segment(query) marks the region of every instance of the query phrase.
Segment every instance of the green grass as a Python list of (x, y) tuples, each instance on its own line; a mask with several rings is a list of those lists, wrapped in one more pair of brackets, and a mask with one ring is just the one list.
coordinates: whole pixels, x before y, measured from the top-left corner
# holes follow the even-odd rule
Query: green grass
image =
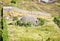
[[(30, 26), (27, 27), (23, 26), (11, 25), (5, 24), (8, 26), (6, 30), (4, 31), (6, 35), (7, 39), (10, 39), (8, 40), (11, 41), (60, 41), (60, 33), (58, 32), (57, 31), (56, 27), (55, 29), (56, 26), (53, 22), (52, 20), (48, 20), (50, 21), (46, 24), (42, 26), (39, 26), (41, 25), (34, 27), (36, 26), (28, 27)], [(9, 22), (8, 20), (7, 22)], [(7, 31), (8, 29), (8, 33)], [(58, 30), (58, 31), (59, 31), (60, 30)], [(8, 37), (9, 37), (10, 38), (8, 38)], [(5, 39), (6, 39), (6, 38), (5, 37)]]
[(60, 17), (54, 17), (54, 20), (53, 20), (59, 27), (60, 29)]
[[(6, 20), (5, 19), (3, 19), (3, 27), (5, 28), (3, 29), (3, 41), (9, 41), (10, 40), (10, 41), (60, 41), (60, 34), (57, 32), (57, 30), (54, 28), (56, 26), (52, 24), (49, 25), (45, 25), (45, 26), (37, 26), (37, 27), (35, 27), (33, 26), (33, 27), (15, 26), (15, 25), (10, 26), (10, 25), (6, 24)], [(24, 0), (16, 0), (16, 4), (12, 3), (9, 5), (14, 6), (20, 8), (20, 9), (26, 9), (26, 10), (30, 10), (31, 11), (32, 10), (32, 11), (38, 11), (38, 9), (36, 8), (36, 6), (32, 6), (31, 8), (30, 5), (32, 5), (30, 0), (28, 1), (28, 0), (26, 0), (24, 1)], [(39, 4), (37, 7), (41, 8), (41, 9), (43, 9), (43, 11), (48, 12), (55, 15), (55, 14), (59, 14), (60, 12), (59, 8), (60, 8), (60, 5), (59, 5), (60, 3), (59, 4), (53, 5), (52, 4), (42, 4), (43, 5)], [(6, 5), (0, 5), (0, 13), (1, 13), (1, 8)], [(23, 3), (23, 2), (26, 3), (23, 5), (20, 4)], [(50, 8), (50, 9), (47, 9), (47, 8)], [(54, 9), (54, 10), (51, 10), (51, 9)], [(34, 4), (36, 4), (35, 2)], [(42, 6), (42, 8), (40, 6)], [(57, 11), (56, 11), (57, 8)], [(39, 6), (39, 5), (41, 5)], [(53, 7), (55, 7), (53, 8)], [(58, 12), (56, 13), (56, 12)], [(8, 29), (10, 29), (8, 30)], [(11, 32), (11, 31), (13, 31)], [(12, 33), (10, 34), (10, 33)], [(14, 35), (12, 36), (12, 35)], [(9, 37), (9, 38), (8, 38)]]
[(3, 37), (3, 41), (9, 41), (8, 38), (8, 34), (7, 27), (6, 20), (3, 18), (2, 22), (3, 20), (3, 26), (4, 30), (3, 28), (3, 35), (2, 33)]
[(59, 41), (60, 39), (59, 40), (60, 36), (60, 35), (54, 27), (53, 25), (46, 25), (41, 27), (41, 26), (34, 27), (33, 25), (33, 27), (29, 27), (19, 26), (18, 26), (13, 25), (8, 27), (9, 29), (13, 29), (14, 30), (13, 33), (10, 34), (11, 36), (13, 34), (13, 36), (9, 38), (15, 37), (14, 38), (14, 40), (17, 41)]
[[(57, 32), (57, 29), (55, 28), (55, 25), (51, 22), (47, 24), (42, 26), (36, 26), (36, 27), (35, 26), (32, 26), (32, 27), (25, 27), (25, 26), (8, 25), (8, 24), (5, 24), (5, 21), (4, 21), (5, 26), (4, 27), (5, 27), (5, 30), (2, 31), (4, 32), (4, 39), (6, 39), (6, 41), (8, 41), (8, 39), (9, 39), (9, 41), (60, 41), (60, 33), (59, 32)], [(7, 22), (8, 22), (8, 21)], [(8, 26), (8, 27), (7, 26)], [(8, 38), (9, 37), (9, 38)]]

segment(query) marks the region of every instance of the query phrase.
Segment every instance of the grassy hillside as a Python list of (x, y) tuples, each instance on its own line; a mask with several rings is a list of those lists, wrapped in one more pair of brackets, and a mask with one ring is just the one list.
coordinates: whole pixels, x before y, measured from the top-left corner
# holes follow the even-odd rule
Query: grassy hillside
[(38, 11), (47, 12), (52, 14), (53, 16), (60, 15), (60, 2), (58, 1), (54, 3), (49, 4), (47, 3), (39, 3), (36, 1), (24, 0), (18, 1), (20, 0), (16, 1), (15, 0), (16, 4), (12, 3), (13, 5), (18, 7), (22, 9), (30, 10), (33, 11), (33, 10)]
[(7, 31), (8, 26), (7, 26), (5, 18), (3, 18), (2, 22), (3, 20), (3, 29), (4, 27), (2, 35), (3, 39), (3, 41), (9, 41), (8, 34), (8, 29)]
[[(47, 3), (41, 3), (43, 2), (39, 3), (38, 2), (38, 1), (26, 0), (11, 0), (13, 1), (9, 0), (1, 0), (0, 1), (3, 1), (4, 4), (2, 5), (6, 6), (10, 6), (8, 5), (13, 6), (15, 6), (21, 9), (24, 9), (32, 11), (39, 11), (51, 13), (53, 16), (57, 16), (55, 15), (60, 16), (60, 1), (58, 0), (54, 3), (49, 4)], [(1, 6), (0, 5), (0, 7), (1, 7)]]
[[(45, 26), (39, 26), (41, 25), (37, 26), (29, 27), (21, 26), (11, 25), (7, 25), (10, 26), (6, 29), (8, 29), (8, 33), (9, 41), (60, 41), (60, 37), (59, 28), (58, 30), (56, 23), (55, 25), (53, 21), (49, 21), (49, 22), (44, 25)], [(8, 23), (8, 22), (7, 21), (7, 23)]]
[[(25, 27), (25, 26), (18, 26), (18, 25), (8, 25), (9, 22), (12, 22), (8, 20), (5, 20), (5, 18), (3, 19), (3, 27), (4, 27), (2, 36), (3, 36), (3, 41), (60, 41), (60, 28), (58, 28), (58, 26), (57, 26), (58, 25), (53, 22), (53, 19), (55, 16), (60, 16), (60, 0), (58, 0), (55, 3), (48, 4), (48, 3), (42, 3), (41, 1), (39, 4), (37, 0), (32, 1), (32, 0), (0, 0), (1, 1), (3, 2), (3, 4), (0, 4), (0, 15), (2, 13), (1, 10), (3, 6), (14, 6), (14, 7), (17, 7), (21, 9), (28, 10), (28, 11), (41, 11), (41, 12), (47, 12), (47, 13), (50, 13), (53, 17), (50, 18), (50, 19), (46, 19), (46, 21), (44, 25), (41, 26), (40, 24), (39, 26), (32, 26), (32, 27), (29, 27), (29, 26), (28, 27)], [(17, 14), (21, 14), (21, 13), (14, 12), (14, 14), (12, 16), (14, 16), (15, 14), (16, 13), (16, 16)], [(57, 23), (59, 24), (60, 27), (60, 24), (59, 24), (60, 21), (59, 22), (57, 21)], [(9, 13), (6, 13), (9, 14)], [(13, 22), (12, 23), (14, 24)], [(45, 17), (43, 16), (43, 17)], [(4, 14), (5, 15), (5, 14)], [(48, 17), (47, 17), (48, 18)], [(59, 20), (59, 19), (58, 19)]]

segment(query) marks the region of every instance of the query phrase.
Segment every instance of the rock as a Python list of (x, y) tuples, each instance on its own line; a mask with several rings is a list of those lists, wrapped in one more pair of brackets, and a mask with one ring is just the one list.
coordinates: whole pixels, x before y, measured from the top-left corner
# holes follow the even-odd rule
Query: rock
[(48, 3), (52, 3), (56, 1), (54, 0), (37, 0), (40, 2)]
[(0, 4), (3, 4), (3, 2), (0, 2)]
[(32, 23), (30, 24), (35, 26), (39, 24), (38, 21), (38, 19), (31, 15), (25, 15), (27, 16), (23, 16), (20, 20), (23, 22), (27, 22)]

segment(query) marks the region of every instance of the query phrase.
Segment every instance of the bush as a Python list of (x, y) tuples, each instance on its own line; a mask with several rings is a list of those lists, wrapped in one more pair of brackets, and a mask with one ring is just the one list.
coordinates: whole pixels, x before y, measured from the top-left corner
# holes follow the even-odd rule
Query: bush
[(60, 29), (60, 17), (54, 17), (54, 20), (53, 20), (59, 27)]
[(16, 4), (16, 2), (17, 1), (13, 0), (10, 2)]
[(39, 23), (39, 25), (44, 25), (45, 21), (45, 19), (39, 18), (38, 17)]
[(17, 24), (18, 25), (22, 26), (22, 21), (19, 21), (18, 19)]
[(22, 26), (31, 26), (31, 23), (27, 22), (23, 22), (20, 20), (18, 20), (17, 23), (17, 25)]

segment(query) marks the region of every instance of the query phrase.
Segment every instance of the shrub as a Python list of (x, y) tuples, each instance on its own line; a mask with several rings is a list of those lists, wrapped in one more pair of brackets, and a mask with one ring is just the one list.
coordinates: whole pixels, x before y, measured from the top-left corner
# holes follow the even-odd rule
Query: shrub
[(16, 2), (17, 1), (13, 0), (10, 2), (16, 4)]
[(22, 26), (31, 26), (31, 23), (27, 22), (23, 22), (20, 20), (18, 20), (17, 23), (17, 25)]
[(53, 20), (59, 27), (60, 29), (60, 17), (54, 17), (54, 20)]
[(19, 21), (18, 19), (17, 24), (18, 25), (22, 26), (22, 21)]
[(45, 21), (45, 19), (39, 18), (38, 17), (39, 23), (39, 25), (44, 25)]

